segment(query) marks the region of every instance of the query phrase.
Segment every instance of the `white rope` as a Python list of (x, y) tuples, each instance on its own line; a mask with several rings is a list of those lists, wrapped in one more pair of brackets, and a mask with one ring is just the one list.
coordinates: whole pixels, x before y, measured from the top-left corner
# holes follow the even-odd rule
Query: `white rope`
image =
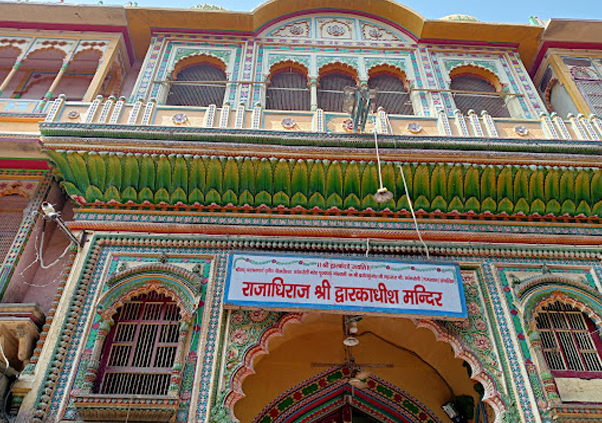
[(409, 205), (410, 209), (414, 222), (416, 231), (418, 235), (420, 241), (425, 249), (427, 259), (430, 259), (430, 255), (429, 252), (428, 247), (422, 238), (419, 228), (417, 220), (413, 207), (412, 203), (405, 178), (402, 167), (403, 166), (399, 165), (399, 169), (404, 186)]

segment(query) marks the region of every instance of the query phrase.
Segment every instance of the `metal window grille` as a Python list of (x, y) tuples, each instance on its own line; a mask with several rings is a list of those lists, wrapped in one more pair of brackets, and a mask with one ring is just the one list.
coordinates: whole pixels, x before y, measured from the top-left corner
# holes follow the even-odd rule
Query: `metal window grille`
[(389, 114), (408, 115), (414, 115), (413, 110), (409, 95), (406, 91), (402, 80), (395, 76), (384, 74), (372, 76), (368, 82), (369, 88), (378, 90), (376, 96), (374, 103), (374, 111), (381, 107)]
[(0, 263), (3, 263), (17, 234), (23, 219), (23, 213), (29, 201), (27, 198), (17, 195), (8, 195), (0, 198)]
[(310, 110), (310, 91), (307, 82), (307, 77), (300, 72), (292, 69), (289, 71), (276, 73), (271, 77), (269, 86), (267, 87), (266, 100), (266, 109), (277, 110)]
[(594, 326), (590, 319), (580, 311), (566, 304), (557, 302), (543, 309), (536, 317), (536, 324), (540, 334), (543, 352), (549, 367), (552, 371), (595, 372), (602, 372), (602, 364), (597, 346), (591, 334), (597, 336)]
[(451, 90), (480, 92), (478, 94), (468, 93), (453, 93), (454, 101), (457, 107), (463, 114), (467, 114), (470, 109), (472, 109), (479, 114), (485, 109), (492, 117), (511, 117), (504, 100), (497, 92), (494, 86), (484, 79), (470, 75), (461, 75), (453, 78), (450, 87)]
[[(226, 86), (226, 75), (222, 70), (214, 66), (206, 64), (191, 66), (180, 71), (176, 78), (177, 84), (172, 84), (166, 101), (167, 105), (207, 107), (211, 104), (215, 104), (220, 108), (223, 103)], [(224, 83), (216, 82), (194, 82), (197, 81), (224, 81)]]
[(352, 87), (356, 87), (356, 82), (351, 76), (339, 73), (334, 73), (321, 76), (318, 89), (318, 106), (326, 112), (343, 112), (344, 92), (344, 88), (348, 86)]
[(152, 292), (137, 297), (126, 303), (118, 310), (114, 325), (109, 333), (104, 347), (98, 381), (98, 392), (109, 394), (167, 395), (169, 384), (178, 344), (179, 326), (179, 309), (176, 303), (170, 300), (163, 295)]
[(598, 80), (577, 80), (576, 84), (590, 106), (592, 110), (592, 112), (598, 116), (602, 116), (602, 81)]

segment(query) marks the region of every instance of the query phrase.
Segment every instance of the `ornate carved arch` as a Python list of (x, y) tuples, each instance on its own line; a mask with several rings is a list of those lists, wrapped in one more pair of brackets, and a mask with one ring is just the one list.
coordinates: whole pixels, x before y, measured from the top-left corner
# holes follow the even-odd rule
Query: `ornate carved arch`
[(336, 61), (336, 62), (327, 63), (320, 67), (318, 70), (319, 79), (327, 75), (334, 73), (341, 73), (349, 76), (353, 78), (357, 82), (359, 82), (358, 70), (354, 67), (349, 64), (344, 63)]
[(496, 417), (495, 422), (501, 421), (502, 416), (506, 410), (506, 406), (503, 402), (496, 383), (496, 378), (487, 371), (486, 368), (475, 354), (457, 337), (446, 329), (439, 323), (434, 320), (415, 320), (416, 327), (421, 328), (427, 328), (433, 332), (437, 341), (441, 341), (446, 342), (451, 345), (454, 351), (455, 357), (459, 358), (468, 363), (471, 368), (471, 374), (470, 378), (475, 381), (481, 383), (485, 391), (482, 401), (491, 406), (495, 413)]
[(79, 56), (83, 55), (83, 54), (91, 52), (95, 52), (99, 55), (98, 59), (100, 60), (102, 58), (103, 52), (101, 49), (94, 47), (90, 47), (79, 51), (75, 53), (71, 60), (71, 62), (73, 62), (77, 60)]
[[(17, 46), (13, 45), (2, 45), (4, 46), (0, 46), (0, 51), (4, 51), (6, 53), (7, 51), (10, 52), (10, 50), (15, 50), (16, 54), (15, 58), (18, 58), (23, 52), (23, 50)], [(6, 57), (10, 54), (3, 54), (4, 57)]]
[[(492, 407), (496, 415), (496, 421), (501, 421), (501, 417), (506, 410), (506, 406), (502, 400), (496, 382), (495, 376), (491, 375), (479, 359), (457, 336), (450, 332), (437, 322), (429, 320), (416, 320), (414, 322), (418, 328), (429, 328), (435, 335), (436, 340), (449, 343), (454, 350), (455, 356), (465, 361), (470, 365), (472, 370), (471, 379), (482, 384), (485, 390), (483, 401)], [(247, 376), (255, 373), (253, 363), (258, 356), (269, 353), (268, 344), (272, 337), (283, 336), (285, 327), (291, 323), (301, 323), (307, 314), (295, 313), (290, 313), (285, 315), (261, 333), (257, 340), (246, 352), (237, 369), (233, 370), (224, 399), (224, 405), (229, 409), (232, 417), (235, 403), (246, 396), (242, 389), (242, 383)]]
[(547, 86), (543, 94), (543, 97), (547, 107), (550, 112), (553, 112), (554, 110), (553, 106), (551, 102), (551, 96), (553, 88), (558, 84), (560, 84), (559, 80), (556, 78), (552, 78), (547, 85)]
[(530, 293), (526, 300), (526, 306), (523, 315), (524, 321), (528, 323), (530, 330), (535, 331), (536, 327), (535, 317), (545, 306), (558, 301), (572, 306), (580, 310), (590, 318), (598, 328), (602, 328), (602, 303), (599, 297), (597, 298), (579, 287), (571, 287), (556, 285), (543, 287), (541, 289)]
[(389, 75), (395, 77), (399, 79), (403, 82), (404, 87), (408, 92), (411, 87), (411, 81), (407, 77), (405, 70), (398, 66), (390, 64), (375, 64), (368, 69), (367, 68), (369, 78), (384, 74)]
[(173, 64), (173, 70), (171, 74), (172, 79), (176, 79), (178, 74), (183, 70), (189, 67), (198, 65), (202, 64), (206, 64), (214, 66), (226, 73), (227, 63), (220, 57), (213, 55), (209, 52), (203, 52), (201, 53), (188, 55), (182, 58)]
[(270, 79), (274, 74), (285, 71), (287, 69), (292, 68), (298, 71), (308, 77), (309, 70), (306, 65), (300, 62), (290, 59), (292, 60), (285, 60), (276, 62), (272, 64), (269, 70)]
[(55, 51), (61, 54), (62, 56), (62, 61), (63, 59), (64, 61), (67, 56), (67, 52), (61, 49), (52, 46), (49, 47), (39, 48), (29, 51), (23, 61), (25, 63), (27, 59), (31, 56), (40, 52), (49, 51)]
[(460, 76), (465, 75), (469, 75), (479, 77), (483, 79), (492, 84), (495, 88), (497, 92), (501, 92), (504, 88), (504, 85), (499, 77), (496, 73), (489, 69), (479, 65), (475, 64), (459, 64), (449, 69), (449, 75), (450, 79)]
[(364, 388), (355, 388), (350, 385), (349, 381), (352, 376), (352, 370), (347, 367), (334, 367), (324, 372), (320, 373), (283, 393), (264, 408), (252, 423), (267, 423), (312, 422), (325, 417), (348, 404), (353, 407), (378, 418), (378, 420), (387, 423), (421, 423), (428, 420), (437, 423), (442, 423), (439, 418), (419, 401), (401, 389), (373, 375), (367, 377)]
[(602, 297), (598, 291), (584, 283), (563, 276), (559, 274), (544, 274), (528, 278), (520, 282), (520, 284), (515, 288), (515, 292), (518, 298), (521, 299), (527, 295), (531, 291), (543, 285), (554, 285), (566, 287), (570, 287), (585, 291), (591, 296), (595, 298), (602, 298)]
[(250, 375), (255, 373), (253, 363), (257, 357), (269, 353), (268, 346), (269, 341), (274, 337), (283, 336), (285, 328), (288, 324), (295, 323), (301, 323), (306, 315), (302, 313), (288, 313), (278, 320), (271, 326), (264, 330), (256, 342), (248, 348), (244, 356), (238, 369), (234, 371), (230, 380), (229, 391), (225, 397), (224, 404), (233, 412), (235, 403), (246, 396), (242, 389), (242, 384), (245, 378)]
[[(173, 299), (178, 305), (183, 321), (189, 321), (196, 311), (198, 303), (204, 296), (204, 285), (201, 285), (200, 277), (193, 273), (173, 265), (163, 264), (152, 264), (137, 267), (116, 273), (109, 278), (107, 282), (110, 289), (103, 294), (99, 300), (97, 309), (103, 320), (111, 321), (118, 308), (132, 298), (141, 294), (153, 291), (163, 294)], [(201, 287), (201, 289), (195, 289), (195, 285)]]

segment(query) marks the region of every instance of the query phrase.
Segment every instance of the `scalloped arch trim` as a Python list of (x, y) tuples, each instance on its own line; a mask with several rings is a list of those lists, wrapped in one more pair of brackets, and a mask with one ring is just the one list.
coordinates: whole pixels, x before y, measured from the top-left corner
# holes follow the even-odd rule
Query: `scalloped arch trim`
[(585, 292), (580, 289), (573, 288), (572, 290), (556, 286), (537, 292), (528, 299), (528, 307), (525, 309), (524, 316), (525, 321), (528, 322), (531, 330), (536, 330), (535, 316), (546, 306), (558, 301), (569, 305), (585, 313), (594, 323), (598, 328), (602, 328), (602, 303)]
[(289, 313), (280, 318), (275, 324), (265, 330), (261, 335), (256, 343), (250, 348), (246, 352), (239, 368), (234, 372), (230, 381), (230, 390), (226, 397), (224, 403), (230, 408), (232, 415), (235, 403), (246, 396), (242, 389), (242, 384), (245, 378), (250, 375), (255, 373), (253, 366), (255, 359), (261, 355), (269, 354), (268, 346), (269, 340), (275, 337), (283, 336), (285, 328), (289, 323), (301, 323), (306, 314), (302, 313)]
[(104, 320), (111, 320), (116, 311), (127, 301), (136, 296), (153, 291), (163, 294), (173, 299), (178, 305), (183, 321), (189, 321), (196, 311), (199, 302), (204, 296), (204, 288), (199, 293), (195, 293), (193, 280), (199, 287), (200, 277), (179, 267), (162, 264), (152, 264), (138, 267), (114, 274), (107, 281), (107, 285), (112, 287), (100, 297), (97, 309)]
[(418, 328), (426, 328), (432, 331), (437, 341), (441, 341), (446, 342), (452, 346), (456, 358), (460, 358), (469, 364), (472, 370), (470, 379), (481, 383), (485, 390), (484, 395), (482, 400), (493, 408), (496, 416), (495, 422), (501, 421), (501, 417), (506, 412), (506, 406), (502, 400), (496, 384), (496, 378), (487, 372), (486, 368), (472, 351), (456, 337), (435, 321), (427, 320), (418, 320), (414, 322)]
[(337, 61), (325, 64), (319, 68), (318, 72), (319, 76), (319, 79), (327, 75), (335, 73), (341, 73), (349, 76), (358, 81), (358, 70), (354, 67), (348, 64)]
[(515, 291), (516, 295), (521, 299), (531, 291), (544, 284), (552, 285), (556, 284), (557, 285), (573, 287), (588, 293), (589, 296), (602, 298), (602, 296), (594, 289), (572, 279), (556, 274), (545, 274), (528, 278), (521, 282), (519, 286)]
[(367, 69), (369, 78), (384, 74), (392, 76), (400, 79), (405, 87), (406, 91), (410, 89), (410, 81), (408, 80), (406, 72), (401, 67), (388, 64), (376, 64)]
[(171, 77), (175, 80), (180, 72), (186, 68), (198, 65), (206, 64), (217, 67), (225, 73), (227, 68), (227, 63), (221, 58), (215, 55), (213, 55), (207, 52), (201, 53), (188, 55), (175, 62), (173, 66), (173, 70), (171, 73)]
[(428, 421), (435, 423), (443, 423), (440, 419), (422, 403), (401, 389), (373, 375), (367, 378), (366, 387), (360, 389), (352, 387), (349, 382), (352, 373), (348, 367), (334, 367), (316, 375), (286, 391), (265, 407), (251, 423), (273, 423), (312, 422), (325, 417), (344, 406), (349, 400), (351, 406), (377, 418), (384, 423), (421, 423)]
[(303, 74), (307, 77), (309, 72), (308, 68), (304, 64), (294, 60), (280, 60), (282, 61), (277, 61), (272, 64), (270, 68), (269, 73), (270, 78), (277, 73), (285, 71), (287, 69), (292, 68), (298, 71)]
[(468, 75), (479, 77), (483, 79), (492, 84), (495, 88), (497, 92), (501, 92), (503, 90), (504, 86), (500, 79), (498, 75), (489, 69), (475, 64), (459, 64), (449, 69), (449, 75), (450, 79), (452, 79), (459, 76)]

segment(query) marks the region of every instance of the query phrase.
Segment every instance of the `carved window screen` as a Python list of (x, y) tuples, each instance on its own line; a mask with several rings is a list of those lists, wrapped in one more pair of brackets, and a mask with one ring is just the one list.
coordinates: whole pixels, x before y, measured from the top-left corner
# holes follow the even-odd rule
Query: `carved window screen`
[(355, 87), (356, 83), (352, 77), (341, 73), (331, 73), (320, 78), (318, 90), (318, 106), (325, 111), (342, 113), (344, 98), (344, 88), (348, 86)]
[(266, 108), (274, 110), (310, 110), (310, 91), (307, 82), (307, 77), (299, 71), (292, 69), (291, 70), (274, 74), (270, 79), (270, 83), (267, 89), (266, 100)]
[(550, 369), (556, 376), (577, 377), (602, 377), (602, 364), (599, 352), (602, 346), (599, 336), (594, 325), (589, 318), (580, 311), (566, 304), (557, 302), (544, 308), (536, 317), (536, 324), (540, 334), (543, 353)]
[(379, 107), (383, 107), (388, 114), (413, 115), (413, 110), (409, 95), (406, 91), (403, 82), (400, 78), (391, 75), (383, 74), (373, 76), (369, 80), (369, 88), (378, 90), (374, 103), (375, 112)]
[(226, 86), (226, 75), (222, 70), (214, 66), (206, 64), (202, 64), (189, 67), (184, 69), (178, 73), (175, 83), (171, 84), (170, 90), (167, 99), (166, 105), (206, 107), (214, 103), (219, 108), (223, 104)]
[(0, 263), (3, 263), (7, 255), (23, 220), (23, 213), (29, 201), (28, 199), (18, 195), (7, 195), (0, 198)]
[(167, 395), (178, 344), (179, 320), (179, 309), (176, 303), (161, 294), (152, 292), (137, 297), (126, 303), (119, 309), (115, 318), (115, 323), (108, 335), (103, 351), (97, 387), (97, 392), (107, 394)]
[(460, 75), (453, 78), (450, 86), (450, 90), (469, 91), (473, 93), (453, 93), (454, 101), (457, 107), (463, 114), (467, 114), (470, 109), (472, 109), (479, 114), (485, 109), (492, 117), (511, 117), (504, 100), (497, 92), (494, 86), (490, 83), (482, 78), (470, 75)]

